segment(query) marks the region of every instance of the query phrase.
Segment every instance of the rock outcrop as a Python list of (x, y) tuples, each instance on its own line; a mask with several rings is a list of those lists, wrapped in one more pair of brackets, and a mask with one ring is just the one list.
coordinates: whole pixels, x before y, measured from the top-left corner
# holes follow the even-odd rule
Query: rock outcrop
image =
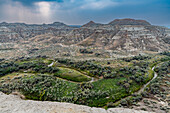
[(87, 106), (71, 104), (69, 103), (52, 102), (46, 101), (42, 101), (24, 100), (20, 99), (20, 97), (15, 95), (7, 95), (1, 92), (0, 93), (0, 113), (149, 113), (146, 111), (139, 110), (141, 111), (131, 109), (123, 108), (112, 108), (107, 110), (100, 108), (92, 108)]

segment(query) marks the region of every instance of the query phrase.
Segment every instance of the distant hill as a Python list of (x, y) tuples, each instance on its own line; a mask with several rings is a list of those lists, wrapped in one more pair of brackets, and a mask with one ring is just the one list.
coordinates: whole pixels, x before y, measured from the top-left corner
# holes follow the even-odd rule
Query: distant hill
[(116, 19), (108, 24), (115, 25), (152, 25), (150, 23), (144, 20), (138, 20), (132, 19), (126, 18), (128, 19)]
[(144, 20), (126, 19), (117, 19), (107, 24), (102, 24), (91, 21), (86, 24), (82, 26), (67, 25), (63, 23), (57, 22), (55, 22), (51, 24), (44, 24), (38, 25), (34, 24), (16, 23), (0, 23), (0, 42), (16, 42), (23, 40), (34, 41), (40, 43), (44, 43), (48, 42), (48, 44), (62, 43), (64, 45), (71, 45), (73, 44), (79, 46), (83, 46), (87, 47), (90, 46), (104, 48), (110, 50), (133, 51), (153, 51), (157, 52), (167, 50), (169, 50), (170, 44), (170, 29), (164, 27), (151, 25), (150, 23)]

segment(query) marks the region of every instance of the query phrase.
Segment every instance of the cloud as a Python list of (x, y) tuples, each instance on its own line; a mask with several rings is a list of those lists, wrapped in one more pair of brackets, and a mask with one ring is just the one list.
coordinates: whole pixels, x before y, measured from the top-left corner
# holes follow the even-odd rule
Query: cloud
[(81, 6), (79, 7), (82, 9), (102, 9), (108, 7), (113, 7), (119, 4), (117, 3), (119, 2), (115, 2), (111, 0), (85, 0), (85, 4), (84, 4)]
[(2, 15), (1, 17), (1, 21), (19, 22), (30, 23), (40, 23), (52, 21), (50, 19), (50, 3), (48, 2), (38, 2), (34, 4), (35, 5), (31, 7), (27, 7), (22, 4), (23, 3), (11, 1), (9, 0), (9, 1), (1, 5), (0, 4), (1, 10), (0, 15)]
[(49, 17), (50, 16), (51, 8), (51, 3), (49, 2), (36, 2), (35, 4), (38, 8), (39, 13), (43, 16), (45, 17)]
[(154, 24), (161, 25), (170, 25), (170, 20), (169, 22), (170, 14), (169, 16), (170, 8), (170, 1), (168, 0), (0, 0), (0, 21), (15, 22), (36, 23), (50, 23), (55, 21), (59, 21), (63, 22), (67, 24), (83, 24), (91, 20), (98, 22), (106, 23), (113, 20), (113, 19), (122, 18), (129, 18), (144, 19), (148, 20)]

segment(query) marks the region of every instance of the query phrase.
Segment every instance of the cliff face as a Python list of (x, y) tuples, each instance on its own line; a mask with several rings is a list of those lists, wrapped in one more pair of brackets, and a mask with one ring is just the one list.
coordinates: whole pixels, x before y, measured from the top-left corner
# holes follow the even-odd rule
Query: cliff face
[(107, 24), (101, 24), (91, 21), (88, 23), (79, 28), (70, 27), (62, 23), (56, 22), (52, 24), (34, 25), (29, 25), (22, 23), (13, 23), (15, 24), (1, 23), (0, 26), (0, 42), (19, 42), (22, 40), (34, 41), (39, 43), (43, 43), (47, 42), (50, 44), (61, 43), (64, 45), (71, 45), (73, 44), (79, 46), (86, 46), (84, 47), (90, 46), (104, 48), (110, 50), (133, 51), (153, 51), (158, 52), (166, 50), (169, 50), (170, 38), (170, 29), (163, 27), (150, 25), (150, 23), (144, 20), (124, 19), (117, 19)]

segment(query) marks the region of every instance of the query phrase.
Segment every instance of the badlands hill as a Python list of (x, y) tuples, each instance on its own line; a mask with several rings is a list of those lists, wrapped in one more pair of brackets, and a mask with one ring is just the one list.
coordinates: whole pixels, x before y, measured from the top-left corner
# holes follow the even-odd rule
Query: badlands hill
[[(0, 54), (1, 54), (0, 58), (12, 58), (32, 56), (45, 55), (51, 57), (67, 57), (91, 59), (110, 58), (129, 57), (134, 55), (143, 54), (151, 54), (159, 52), (168, 51), (170, 46), (170, 29), (164, 27), (151, 25), (150, 23), (144, 20), (124, 19), (117, 19), (107, 24), (96, 23), (91, 21), (86, 24), (81, 26), (82, 27), (70, 26), (59, 22), (55, 22), (51, 24), (40, 24), (42, 25), (19, 23), (0, 23)], [(88, 49), (85, 54), (80, 52), (80, 49)], [(87, 54), (89, 50), (91, 54)]]
[(71, 27), (62, 23), (56, 22), (52, 24), (33, 25), (29, 25), (24, 23), (0, 23), (0, 42), (4, 43), (5, 42), (19, 42), (24, 40), (37, 42), (40, 43), (46, 43), (46, 42), (54, 44), (60, 43), (64, 45), (72, 45), (81, 46), (88, 47), (86, 46), (103, 48), (107, 50), (111, 50), (134, 51), (153, 51), (157, 52), (161, 51), (168, 50), (170, 42), (169, 43), (170, 35), (170, 29), (163, 27), (151, 25), (150, 23), (144, 20), (124, 19), (117, 19), (107, 24), (102, 24), (91, 21), (88, 23), (79, 28), (73, 27)]

